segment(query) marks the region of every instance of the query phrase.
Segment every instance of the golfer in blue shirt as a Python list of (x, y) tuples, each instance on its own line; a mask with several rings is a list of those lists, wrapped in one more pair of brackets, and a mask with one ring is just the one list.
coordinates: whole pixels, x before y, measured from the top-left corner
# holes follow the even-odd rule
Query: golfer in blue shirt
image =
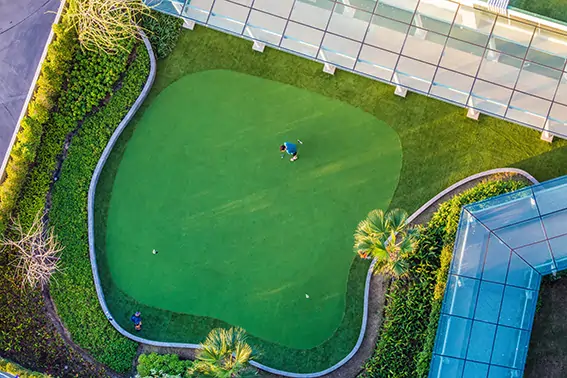
[(134, 323), (136, 332), (137, 331), (140, 331), (142, 326), (141, 314), (138, 310), (133, 316), (132, 314), (131, 321)]
[(292, 155), (290, 161), (294, 161), (298, 159), (297, 150), (297, 145), (289, 142), (283, 142), (285, 143), (280, 146), (280, 152), (286, 152), (290, 155)]

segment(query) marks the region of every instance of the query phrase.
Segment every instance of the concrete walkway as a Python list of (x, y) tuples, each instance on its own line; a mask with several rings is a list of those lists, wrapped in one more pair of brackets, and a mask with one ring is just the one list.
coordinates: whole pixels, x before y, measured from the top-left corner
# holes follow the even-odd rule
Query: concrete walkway
[(15, 129), (24, 103), (34, 76), (52, 25), (60, 0), (0, 0), (0, 164), (4, 159)]

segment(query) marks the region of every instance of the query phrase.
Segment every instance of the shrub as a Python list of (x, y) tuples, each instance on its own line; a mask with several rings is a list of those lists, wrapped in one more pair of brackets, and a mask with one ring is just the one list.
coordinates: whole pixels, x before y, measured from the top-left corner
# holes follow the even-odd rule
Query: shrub
[(20, 378), (47, 378), (52, 377), (49, 375), (45, 375), (37, 372), (33, 372), (18, 365), (6, 359), (0, 358), (0, 371), (8, 373), (19, 377)]
[(409, 260), (410, 279), (406, 281), (397, 281), (392, 284), (387, 295), (388, 302), (385, 309), (385, 318), (374, 354), (367, 362), (363, 376), (370, 377), (427, 377), (437, 330), (441, 307), (462, 206), (498, 195), (516, 190), (526, 185), (523, 181), (509, 180), (485, 181), (441, 204), (426, 226), (421, 229), (418, 244)]
[(159, 376), (166, 374), (169, 375), (177, 375), (183, 377), (189, 377), (188, 370), (192, 365), (192, 361), (186, 360), (179, 360), (179, 356), (174, 354), (159, 355), (155, 353), (143, 354), (139, 356), (138, 361), (137, 372), (141, 378)]
[(52, 205), (49, 214), (50, 222), (65, 249), (61, 253), (62, 272), (54, 276), (57, 284), (52, 286), (51, 292), (59, 314), (76, 343), (89, 351), (94, 358), (117, 371), (123, 372), (129, 370), (136, 353), (137, 344), (124, 337), (113, 328), (101, 310), (95, 288), (93, 284), (89, 253), (87, 229), (87, 194), (93, 171), (110, 137), (140, 93), (149, 73), (149, 57), (145, 48), (139, 48), (137, 57), (127, 71), (122, 81), (122, 85), (110, 98), (107, 104), (95, 113), (86, 118), (81, 128), (73, 138), (68, 150), (68, 154), (62, 165), (59, 179), (55, 183), (52, 192)]
[(31, 165), (35, 161), (36, 154), (44, 129), (44, 125), (49, 117), (49, 111), (53, 108), (62, 89), (66, 73), (71, 65), (76, 49), (76, 35), (69, 28), (67, 17), (63, 16), (58, 24), (53, 26), (54, 38), (49, 47), (38, 78), (36, 91), (28, 106), (27, 115), (22, 121), (20, 130), (6, 166), (6, 179), (0, 186), (0, 233), (4, 230), (18, 199)]
[(162, 59), (168, 56), (173, 50), (178, 40), (183, 22), (181, 18), (176, 17), (152, 10), (151, 14), (143, 17), (143, 26), (146, 31), (151, 44), (158, 59)]
[(109, 55), (87, 51), (77, 51), (74, 62), (66, 76), (66, 89), (58, 99), (57, 111), (52, 113), (45, 124), (36, 118), (36, 122), (43, 125), (44, 132), (38, 145), (35, 149), (35, 158), (33, 167), (29, 171), (25, 180), (15, 212), (20, 219), (24, 227), (29, 227), (36, 214), (45, 208), (46, 196), (51, 184), (53, 173), (57, 166), (59, 156), (62, 152), (66, 141), (66, 137), (78, 127), (82, 119), (105, 99), (110, 96), (112, 89), (127, 65), (129, 54), (124, 53)]

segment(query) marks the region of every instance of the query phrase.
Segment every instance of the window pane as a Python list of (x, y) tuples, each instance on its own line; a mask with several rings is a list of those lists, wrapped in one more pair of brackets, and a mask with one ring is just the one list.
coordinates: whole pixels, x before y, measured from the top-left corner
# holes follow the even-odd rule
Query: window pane
[(554, 103), (551, 108), (547, 124), (547, 129), (555, 133), (562, 135), (567, 136), (567, 106), (562, 105), (557, 103)]
[(506, 55), (500, 54), (499, 52), (491, 50), (486, 50), (478, 76), (484, 80), (510, 88), (514, 88), (514, 87), (522, 66), (522, 60)]
[(336, 3), (341, 3), (347, 5), (370, 12), (373, 12), (374, 9), (378, 0), (335, 0), (338, 2)]
[(504, 283), (506, 280), (511, 251), (501, 240), (493, 235), (491, 235), (488, 244), (482, 277), (483, 280), (488, 280), (490, 281)]
[(446, 1), (442, 2), (435, 0), (421, 0), (416, 11), (412, 24), (418, 27), (422, 28), (442, 34), (447, 35), (449, 32), (459, 4)]
[[(523, 369), (529, 341), (530, 332), (498, 325), (491, 364), (499, 365), (505, 367), (518, 368)], [(493, 377), (501, 377), (507, 375), (496, 375)], [(513, 345), (517, 347), (510, 347)], [(491, 365), (491, 372), (493, 368)]]
[(479, 222), (466, 211), (462, 215), (457, 237), (457, 243), (455, 247), (451, 269), (451, 273), (474, 278), (480, 278), (482, 271), (482, 266), (484, 261), (490, 234), (488, 230)]
[(461, 6), (458, 11), (453, 28), (451, 29), (450, 36), (468, 42), (482, 46), (486, 46), (494, 23), (496, 18), (495, 14), (488, 13), (462, 5)]
[(545, 237), (539, 216), (538, 217), (498, 229), (494, 230), (494, 233), (505, 243), (511, 248), (515, 249), (526, 245), (542, 241)]
[(319, 52), (318, 58), (319, 58), (327, 62), (351, 69), (354, 67), (361, 44), (353, 41), (330, 34), (326, 34)]
[(206, 22), (209, 16), (210, 11), (213, 4), (213, 0), (191, 0), (193, 1), (188, 1), (183, 10), (183, 16), (190, 19), (202, 22)]
[(496, 331), (496, 325), (474, 321), (472, 326), (467, 356), (467, 360), (472, 360), (486, 363), (490, 362), (492, 352), (492, 348)]
[(496, 228), (505, 226), (539, 216), (539, 214), (533, 194), (532, 189), (528, 187), (514, 192), (494, 197), (488, 200), (469, 205), (467, 206), (467, 210), (471, 212), (489, 228)]
[(463, 358), (465, 357), (467, 346), (470, 335), (472, 320), (445, 315), (441, 315), (437, 335), (437, 341), (435, 345), (434, 352), (438, 354), (450, 357)]
[(524, 247), (516, 249), (515, 252), (534, 268), (542, 275), (549, 274), (556, 270), (555, 264), (550, 251), (549, 246), (547, 240), (539, 243), (534, 244)]
[(424, 93), (428, 93), (435, 70), (436, 67), (404, 57), (400, 57), (393, 80), (395, 82)]
[(468, 318), (472, 318), (475, 310), (480, 281), (475, 279), (463, 277), (451, 274), (448, 278), (443, 305), (442, 312), (449, 315), (454, 315)]
[(567, 269), (567, 236), (561, 236), (556, 238), (550, 239), (549, 241), (558, 270), (563, 270)]
[(520, 58), (524, 58), (531, 40), (535, 27), (501, 16), (499, 16), (496, 21), (489, 43), (489, 48), (495, 50)]
[(497, 324), (504, 290), (504, 285), (489, 282), (485, 281), (481, 281), (474, 319)]
[(551, 105), (550, 101), (543, 100), (520, 92), (515, 92), (512, 97), (506, 116), (508, 118), (542, 129), (545, 123), (548, 111)]
[(325, 29), (330, 17), (334, 6), (334, 2), (330, 0), (319, 0), (315, 2), (312, 2), (308, 0), (296, 0), (291, 16), (292, 20), (320, 29)]
[[(565, 194), (567, 190), (567, 178), (566, 176), (547, 182), (545, 182), (533, 187), (533, 192), (538, 205), (538, 208), (541, 215), (545, 215), (556, 211), (557, 218), (554, 219), (564, 218), (562, 219), (567, 222), (567, 218), (560, 210), (567, 209), (567, 203)], [(549, 228), (547, 231), (548, 237), (558, 235), (558, 233), (551, 235)], [(544, 225), (546, 225), (544, 217)], [(567, 229), (564, 228), (566, 233)]]
[(491, 364), (489, 373), (488, 378), (500, 378), (504, 377), (511, 378), (517, 378), (522, 377), (523, 372), (520, 370), (513, 369), (501, 367), (499, 366), (492, 365)]
[(482, 81), (483, 80), (477, 80), (474, 85), (469, 106), (484, 112), (491, 113), (496, 115), (503, 116), (507, 108), (507, 106), (511, 96), (512, 90)]
[(364, 38), (369, 22), (371, 18), (371, 14), (351, 7), (347, 7), (337, 3), (333, 12), (328, 28), (328, 30), (336, 34), (360, 41)]
[(367, 43), (395, 52), (400, 52), (408, 31), (409, 25), (378, 16), (373, 16), (365, 41)]
[(564, 103), (562, 104), (567, 105), (567, 74), (563, 73), (560, 80), (559, 84), (554, 101), (557, 102)]
[(398, 58), (398, 55), (366, 45), (363, 45), (356, 68), (357, 70), (378, 78), (390, 81), (392, 77), (392, 74)]
[(437, 65), (441, 56), (447, 37), (421, 29), (412, 26), (409, 31), (402, 53), (407, 56), (433, 64)]
[(454, 39), (449, 38), (446, 45), (440, 65), (447, 68), (472, 76), (476, 76), (478, 70), (484, 54), (484, 48)]
[(279, 45), (285, 26), (286, 22), (285, 20), (265, 13), (252, 10), (249, 17), (247, 25), (245, 29), (244, 34), (252, 38), (275, 45)]
[(387, 0), (387, 2), (380, 0), (376, 9), (375, 13), (383, 16), (409, 24), (413, 17), (418, 1), (419, 0)]
[(555, 68), (559, 70), (563, 70), (565, 63), (565, 59), (567, 56), (567, 36), (540, 28), (537, 28), (534, 35), (529, 51), (526, 58), (532, 61)]
[(525, 62), (519, 77), (516, 88), (518, 90), (552, 100), (558, 85), (562, 72), (543, 66), (533, 63)]
[(539, 289), (539, 285), (541, 280), (541, 275), (523, 260), (515, 253), (512, 253), (510, 261), (509, 269), (508, 274), (506, 281), (507, 284), (526, 288), (535, 290)]
[(462, 373), (464, 361), (457, 359), (438, 355), (434, 355), (432, 359), (430, 371), (430, 377), (434, 378), (451, 377), (460, 377)]
[(249, 8), (242, 6), (223, 0), (216, 0), (209, 20), (209, 24), (240, 34), (243, 32), (244, 26), (250, 10)]
[(470, 361), (466, 361), (463, 373), (463, 378), (486, 378), (489, 370), (489, 365)]
[(499, 319), (499, 324), (527, 330), (531, 330), (532, 322), (534, 317), (537, 298), (537, 292), (530, 290), (518, 288), (511, 286), (506, 286), (504, 293), (501, 311)]
[(465, 106), (472, 87), (473, 78), (440, 68), (438, 68), (430, 93), (432, 94), (463, 105)]
[(323, 35), (323, 32), (318, 30), (294, 23), (290, 21), (285, 32), (284, 38), (281, 45), (283, 47), (309, 56), (316, 57)]
[(281, 17), (288, 18), (290, 15), (294, 2), (294, 0), (280, 0), (276, 1), (270, 0), (255, 0), (253, 6), (255, 8)]

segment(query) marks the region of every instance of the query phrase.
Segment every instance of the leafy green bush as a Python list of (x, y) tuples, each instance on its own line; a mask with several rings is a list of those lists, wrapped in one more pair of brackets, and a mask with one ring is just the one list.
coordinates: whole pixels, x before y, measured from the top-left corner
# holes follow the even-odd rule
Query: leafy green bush
[(385, 310), (385, 318), (373, 357), (367, 361), (363, 375), (367, 377), (391, 377), (402, 378), (427, 377), (446, 283), (462, 206), (498, 195), (516, 190), (526, 185), (523, 181), (509, 180), (485, 181), (441, 204), (426, 226), (421, 228), (419, 244), (409, 260), (410, 280), (405, 281), (399, 280), (393, 282), (387, 295), (387, 304)]
[(50, 221), (61, 243), (65, 248), (62, 252), (62, 272), (57, 274), (51, 292), (60, 316), (71, 334), (74, 341), (91, 353), (93, 357), (115, 370), (122, 372), (129, 370), (136, 351), (137, 344), (124, 337), (113, 328), (101, 311), (93, 281), (89, 256), (87, 228), (87, 194), (93, 171), (110, 137), (140, 93), (149, 73), (149, 57), (145, 48), (140, 47), (136, 58), (125, 74), (121, 87), (110, 98), (107, 104), (95, 113), (86, 118), (81, 128), (73, 138), (66, 158), (62, 165), (59, 179), (54, 185), (52, 193), (52, 206), (49, 213)]
[(182, 377), (189, 377), (188, 370), (192, 365), (192, 361), (186, 360), (179, 360), (179, 356), (174, 354), (159, 355), (155, 353), (143, 354), (139, 356), (138, 361), (137, 371), (140, 377), (142, 378), (158, 376), (159, 377), (165, 374), (170, 375), (176, 375)]
[(142, 24), (147, 33), (147, 35), (158, 59), (162, 59), (168, 56), (173, 50), (178, 40), (183, 22), (181, 18), (176, 17), (155, 11), (152, 11), (150, 15), (143, 18)]
[(52, 377), (49, 375), (45, 375), (37, 372), (33, 372), (7, 360), (0, 357), (0, 371), (8, 373), (13, 375), (17, 375), (20, 378), (47, 378)]
[(67, 18), (63, 16), (58, 24), (53, 26), (54, 38), (49, 47), (38, 78), (36, 91), (28, 106), (27, 115), (21, 120), (21, 128), (18, 134), (5, 171), (6, 179), (0, 186), (0, 233), (6, 228), (6, 224), (16, 204), (30, 168), (36, 157), (36, 153), (49, 116), (49, 112), (55, 105), (63, 87), (67, 72), (70, 68), (77, 48), (76, 36), (69, 26)]
[(24, 226), (29, 226), (37, 213), (45, 208), (46, 196), (51, 184), (53, 174), (58, 162), (58, 157), (62, 152), (68, 135), (79, 126), (82, 119), (105, 99), (111, 96), (112, 89), (127, 65), (129, 54), (123, 52), (113, 55), (100, 54), (88, 51), (77, 50), (73, 64), (66, 76), (66, 89), (58, 99), (57, 111), (52, 113), (47, 121), (43, 126), (44, 132), (39, 145), (36, 150), (34, 165), (24, 183), (20, 198), (14, 213), (20, 218)]

